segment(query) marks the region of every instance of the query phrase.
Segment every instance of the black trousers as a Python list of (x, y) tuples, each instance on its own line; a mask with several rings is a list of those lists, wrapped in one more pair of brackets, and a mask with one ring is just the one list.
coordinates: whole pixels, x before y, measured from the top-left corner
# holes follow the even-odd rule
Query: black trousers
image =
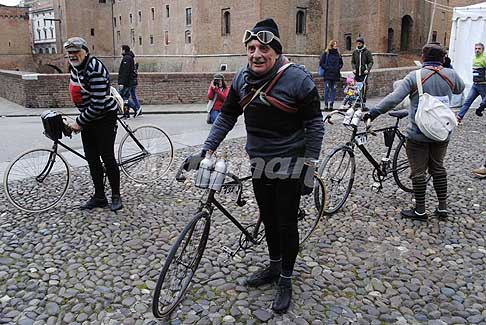
[(106, 174), (112, 190), (112, 195), (120, 195), (120, 173), (118, 165), (115, 158), (114, 150), (114, 146), (117, 128), (116, 111), (107, 113), (104, 118), (92, 122), (81, 131), (81, 136), (85, 154), (89, 167), (95, 190), (95, 197), (100, 198), (105, 196), (104, 189), (104, 175), (103, 166), (101, 160), (103, 161), (106, 170)]
[(252, 179), (254, 191), (258, 206), (260, 211), (260, 215), (265, 227), (265, 232), (270, 258), (274, 260), (282, 258), (282, 274), (290, 276), (292, 273), (299, 248), (299, 238), (297, 221), (301, 186), (299, 179), (269, 179), (262, 175), (262, 178)]

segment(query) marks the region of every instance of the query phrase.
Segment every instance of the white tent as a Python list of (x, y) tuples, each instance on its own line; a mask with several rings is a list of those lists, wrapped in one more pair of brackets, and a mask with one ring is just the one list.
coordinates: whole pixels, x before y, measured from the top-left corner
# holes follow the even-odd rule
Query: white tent
[(474, 43), (481, 43), (486, 44), (486, 2), (464, 7), (457, 7), (453, 9), (453, 13), (451, 34), (449, 50), (449, 56), (451, 59), (453, 67), (465, 82), (466, 86), (465, 95), (467, 95), (472, 84), (472, 61), (474, 54)]

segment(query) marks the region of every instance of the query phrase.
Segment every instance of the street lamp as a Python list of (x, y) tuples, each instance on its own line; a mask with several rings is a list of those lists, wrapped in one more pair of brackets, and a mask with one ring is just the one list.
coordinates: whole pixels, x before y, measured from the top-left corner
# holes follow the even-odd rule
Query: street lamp
[[(59, 22), (59, 29), (60, 43), (59, 49), (56, 49), (62, 53), (63, 51), (62, 32), (62, 28), (61, 24), (62, 20), (57, 18), (44, 18), (44, 25), (46, 21), (55, 21)], [(56, 46), (57, 44), (57, 39), (56, 41)]]

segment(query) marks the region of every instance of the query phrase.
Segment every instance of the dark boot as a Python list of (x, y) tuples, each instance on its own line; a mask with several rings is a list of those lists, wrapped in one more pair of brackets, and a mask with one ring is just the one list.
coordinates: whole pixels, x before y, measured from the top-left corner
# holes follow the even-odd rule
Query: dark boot
[(426, 221), (428, 220), (428, 216), (427, 213), (423, 212), (425, 213), (420, 214), (414, 209), (409, 209), (407, 210), (401, 210), (401, 212), (400, 213), (403, 218), (407, 218), (415, 220)]
[(434, 212), (434, 215), (438, 217), (439, 220), (445, 221), (448, 217), (448, 215), (447, 210), (441, 210), (437, 208), (436, 209)]
[(122, 209), (123, 207), (120, 195), (112, 195), (112, 199), (111, 208), (110, 206), (111, 211), (116, 211)]
[(281, 277), (278, 282), (276, 295), (274, 300), (272, 304), (272, 309), (275, 313), (282, 314), (287, 312), (290, 305), (292, 294), (291, 279), (287, 278), (283, 278)]
[(265, 268), (265, 269), (258, 271), (249, 276), (246, 281), (246, 285), (252, 287), (257, 287), (262, 285), (276, 282), (279, 278), (280, 276), (280, 272), (276, 272), (270, 269), (270, 267)]
[(80, 207), (82, 211), (83, 210), (91, 210), (98, 207), (106, 207), (108, 204), (106, 197), (100, 198), (93, 196), (83, 205)]

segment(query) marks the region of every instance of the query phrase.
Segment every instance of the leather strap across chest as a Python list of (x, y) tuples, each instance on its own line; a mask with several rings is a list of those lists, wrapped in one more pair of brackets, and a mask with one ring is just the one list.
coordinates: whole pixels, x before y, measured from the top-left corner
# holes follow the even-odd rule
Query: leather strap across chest
[[(454, 91), (454, 85), (450, 79), (442, 72), (440, 71), (444, 68), (440, 66), (426, 66), (422, 68), (432, 71), (431, 72), (421, 79), (423, 84), (431, 77), (436, 73), (440, 75), (443, 80), (447, 82), (451, 90)], [(417, 87), (413, 87), (411, 93), (412, 95), (416, 93), (417, 91)]]

